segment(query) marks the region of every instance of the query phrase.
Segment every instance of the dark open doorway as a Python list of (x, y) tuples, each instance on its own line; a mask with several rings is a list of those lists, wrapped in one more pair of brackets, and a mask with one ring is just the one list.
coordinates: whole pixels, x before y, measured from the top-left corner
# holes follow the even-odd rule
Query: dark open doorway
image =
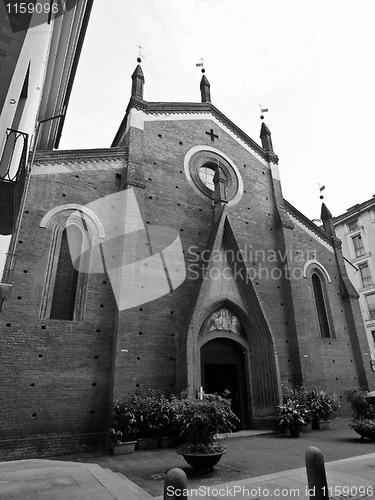
[(243, 351), (239, 345), (229, 339), (219, 338), (208, 342), (201, 347), (201, 376), (203, 388), (206, 393), (217, 393), (222, 396), (227, 391), (229, 391), (228, 398), (232, 400), (232, 408), (234, 412), (240, 419), (239, 429), (249, 427), (248, 408), (248, 402), (246, 384), (244, 356)]
[(213, 364), (205, 363), (204, 368), (205, 373), (204, 380), (204, 389), (206, 393), (217, 393), (221, 396), (225, 395), (231, 400), (233, 412), (240, 418), (241, 416), (239, 399), (238, 372), (238, 368), (236, 364)]

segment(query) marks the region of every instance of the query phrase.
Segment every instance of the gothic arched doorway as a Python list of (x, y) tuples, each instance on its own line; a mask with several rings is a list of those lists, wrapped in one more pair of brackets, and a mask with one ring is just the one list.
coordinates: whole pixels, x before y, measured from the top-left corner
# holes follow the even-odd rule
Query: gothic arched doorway
[(245, 357), (245, 353), (240, 345), (236, 342), (227, 338), (215, 338), (202, 345), (200, 354), (201, 362), (201, 379), (203, 388), (206, 393), (217, 393), (222, 396), (227, 393), (227, 397), (232, 400), (232, 408), (234, 412), (240, 420), (239, 429), (249, 427), (248, 400), (248, 393), (246, 380)]

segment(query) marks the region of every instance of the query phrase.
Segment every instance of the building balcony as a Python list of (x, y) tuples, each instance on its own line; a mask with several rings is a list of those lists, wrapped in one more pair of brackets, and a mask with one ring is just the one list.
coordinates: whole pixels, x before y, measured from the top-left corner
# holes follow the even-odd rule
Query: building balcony
[(28, 134), (20, 131), (7, 128), (4, 142), (5, 142), (0, 162), (0, 235), (11, 235), (14, 230), (24, 190), (26, 177), (26, 166), (28, 147)]

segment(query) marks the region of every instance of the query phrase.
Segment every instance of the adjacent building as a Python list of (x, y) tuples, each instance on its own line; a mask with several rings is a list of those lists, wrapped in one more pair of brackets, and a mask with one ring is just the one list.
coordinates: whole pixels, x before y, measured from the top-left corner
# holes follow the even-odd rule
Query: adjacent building
[(375, 194), (371, 199), (351, 207), (344, 213), (334, 218), (334, 224), (337, 235), (342, 241), (343, 254), (347, 260), (347, 269), (348, 275), (359, 293), (359, 300), (362, 314), (365, 326), (371, 360), (371, 366), (375, 371)]
[[(20, 212), (24, 193), (27, 187), (33, 155), (37, 149), (50, 150), (58, 147), (60, 137), (81, 50), (92, 6), (93, 0), (82, 0), (62, 3), (53, 2), (21, 4), (16, 2), (0, 4), (0, 212), (0, 279), (3, 274), (0, 286), (0, 303), (9, 293), (12, 271), (14, 267), (14, 247), (9, 248), (10, 236), (18, 231)], [(6, 253), (7, 259), (3, 275)]]

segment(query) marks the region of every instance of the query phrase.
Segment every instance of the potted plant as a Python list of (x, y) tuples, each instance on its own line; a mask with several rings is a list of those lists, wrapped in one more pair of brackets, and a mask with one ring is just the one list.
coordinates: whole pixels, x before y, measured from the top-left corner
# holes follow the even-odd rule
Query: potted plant
[[(289, 399), (293, 401), (298, 404), (302, 415), (303, 412), (303, 418), (304, 422), (299, 426), (301, 431), (302, 432), (306, 432), (312, 429), (311, 415), (311, 411), (309, 405), (309, 394), (307, 390), (302, 386), (293, 389), (283, 385), (282, 389), (283, 393), (283, 403), (286, 404)], [(286, 432), (289, 430), (289, 426), (288, 422), (284, 421), (280, 428)]]
[(131, 398), (125, 398), (123, 401), (116, 400), (113, 405), (113, 417), (112, 415), (113, 426), (109, 431), (109, 437), (111, 453), (116, 455), (121, 454), (130, 453), (134, 451), (138, 432), (135, 414), (131, 405)]
[(323, 391), (320, 391), (321, 412), (320, 429), (329, 427), (329, 419), (332, 413), (340, 408), (340, 404), (335, 394), (329, 394)]
[(307, 403), (307, 408), (309, 409), (311, 416), (313, 428), (318, 429), (329, 428), (329, 418), (333, 412), (340, 408), (340, 404), (336, 395), (327, 393), (324, 391), (320, 391), (314, 387), (308, 392)]
[(138, 449), (147, 449), (156, 448), (165, 416), (163, 409), (166, 403), (166, 399), (163, 393), (154, 389), (150, 389), (146, 391), (139, 391), (134, 394), (132, 400), (133, 407), (137, 424), (138, 434)]
[(362, 439), (367, 438), (375, 441), (375, 410), (369, 402), (365, 392), (358, 389), (353, 389), (351, 390), (345, 391), (345, 399), (350, 405), (352, 410), (353, 420), (352, 424), (349, 425), (360, 435)]
[(308, 414), (308, 410), (298, 403), (298, 401), (290, 398), (286, 398), (282, 403), (278, 405), (279, 409), (279, 425), (286, 427), (289, 429), (291, 437), (299, 437), (300, 435), (301, 425), (306, 423), (306, 419)]
[(218, 433), (225, 433), (230, 432), (235, 429), (239, 420), (231, 409), (231, 401), (215, 394), (205, 394), (202, 399), (194, 399), (190, 397), (183, 399), (180, 436), (183, 443), (177, 452), (182, 455), (188, 464), (197, 470), (202, 471), (208, 469), (212, 470), (227, 450), (214, 436)]
[(366, 392), (359, 389), (352, 389), (344, 392), (345, 399), (350, 405), (352, 412), (353, 420), (371, 419), (369, 420), (375, 419), (375, 410), (369, 402), (366, 396)]
[(356, 420), (349, 426), (353, 429), (360, 435), (362, 439), (366, 438), (375, 441), (375, 420), (371, 419), (359, 419), (361, 420)]
[(182, 412), (183, 402), (172, 395), (168, 401), (165, 397), (161, 411), (162, 426), (160, 430), (159, 445), (162, 448), (167, 448), (176, 447), (179, 442), (179, 435), (181, 431)]
[(116, 431), (113, 427), (109, 431), (109, 438), (111, 454), (116, 455), (133, 453), (135, 449), (136, 440), (130, 441), (125, 440), (122, 432), (118, 430)]

